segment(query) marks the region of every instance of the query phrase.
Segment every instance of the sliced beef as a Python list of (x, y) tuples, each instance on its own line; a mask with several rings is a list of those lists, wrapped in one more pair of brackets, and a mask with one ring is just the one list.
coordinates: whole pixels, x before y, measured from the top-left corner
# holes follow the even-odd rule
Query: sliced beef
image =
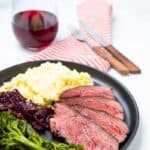
[(50, 127), (53, 132), (58, 134), (60, 136), (65, 138), (68, 143), (81, 144), (84, 146), (85, 150), (118, 150), (118, 142), (111, 135), (106, 132), (100, 127), (91, 121), (81, 115), (75, 111), (64, 104), (59, 103), (55, 105), (55, 114), (54, 118), (51, 118), (50, 121)]
[(107, 113), (100, 111), (98, 111), (92, 110), (84, 107), (76, 106), (71, 107), (82, 115), (93, 121), (98, 125), (100, 126), (106, 131), (116, 138), (119, 142), (123, 142), (125, 139), (129, 131), (128, 127), (127, 127), (126, 123), (121, 120), (114, 117), (113, 117)]
[(108, 99), (114, 99), (114, 97), (112, 89), (108, 87), (100, 86), (80, 86), (78, 87), (74, 87), (76, 88), (69, 89), (65, 91), (61, 94), (60, 98), (64, 98), (79, 97), (87, 97), (89, 96), (92, 97), (90, 96), (95, 97), (102, 97)]
[(78, 106), (86, 107), (92, 109), (106, 112), (117, 118), (122, 119), (124, 118), (123, 109), (119, 102), (112, 100), (110, 100), (98, 97), (78, 97), (74, 98), (70, 98), (63, 100), (62, 101), (62, 102), (67, 104), (71, 106), (80, 105)]

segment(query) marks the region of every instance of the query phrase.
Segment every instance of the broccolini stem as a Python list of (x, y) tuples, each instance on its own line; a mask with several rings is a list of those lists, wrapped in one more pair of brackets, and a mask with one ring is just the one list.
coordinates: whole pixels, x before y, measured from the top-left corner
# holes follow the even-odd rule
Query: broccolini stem
[(16, 140), (19, 142), (23, 144), (28, 148), (30, 148), (34, 150), (45, 150), (45, 148), (43, 148), (40, 146), (27, 139), (26, 137), (22, 136), (21, 135), (19, 139)]

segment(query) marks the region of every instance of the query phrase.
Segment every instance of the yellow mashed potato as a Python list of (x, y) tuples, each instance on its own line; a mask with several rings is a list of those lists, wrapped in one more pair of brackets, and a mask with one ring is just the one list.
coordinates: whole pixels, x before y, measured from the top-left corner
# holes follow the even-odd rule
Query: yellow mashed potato
[(4, 83), (4, 84), (0, 89), (0, 91), (7, 91), (15, 89), (18, 89), (23, 96), (29, 100), (31, 100), (35, 103), (42, 106), (50, 106), (53, 101), (58, 101), (59, 99), (60, 94), (65, 90), (74, 87), (82, 85), (93, 85), (93, 81), (89, 74), (84, 72), (77, 72), (76, 70), (72, 70), (65, 66), (60, 63), (54, 63), (46, 62), (37, 67), (31, 68), (28, 69), (25, 73), (21, 73), (19, 74), (15, 77), (11, 79), (11, 81)]

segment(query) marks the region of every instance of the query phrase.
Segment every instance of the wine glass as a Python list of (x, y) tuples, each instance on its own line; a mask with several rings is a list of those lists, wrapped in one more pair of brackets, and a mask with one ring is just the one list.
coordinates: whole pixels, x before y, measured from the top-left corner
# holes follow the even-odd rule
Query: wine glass
[(58, 30), (57, 8), (57, 5), (56, 0), (13, 0), (12, 3), (12, 25), (14, 33), (16, 37), (22, 46), (27, 49), (34, 51), (38, 51), (43, 49), (50, 45), (55, 38)]

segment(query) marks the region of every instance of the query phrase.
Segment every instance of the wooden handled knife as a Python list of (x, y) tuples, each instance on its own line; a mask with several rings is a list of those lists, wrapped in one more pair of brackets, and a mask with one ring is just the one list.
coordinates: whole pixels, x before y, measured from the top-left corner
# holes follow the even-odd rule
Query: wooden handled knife
[(117, 59), (128, 68), (130, 73), (141, 73), (141, 69), (130, 60), (124, 55), (120, 52), (113, 46), (107, 42), (99, 35), (90, 28), (87, 24), (80, 20), (79, 22), (81, 27), (82, 27), (87, 34), (99, 44), (113, 56)]

